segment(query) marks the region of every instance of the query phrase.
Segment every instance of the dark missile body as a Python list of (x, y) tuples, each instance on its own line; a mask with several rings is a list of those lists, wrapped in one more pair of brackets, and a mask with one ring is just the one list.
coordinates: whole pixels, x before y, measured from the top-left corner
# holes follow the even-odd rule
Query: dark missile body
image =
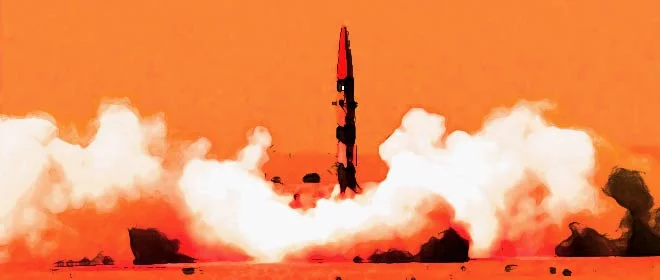
[(338, 94), (337, 101), (332, 104), (336, 106), (338, 115), (338, 125), (336, 129), (336, 137), (338, 141), (337, 158), (337, 174), (341, 194), (344, 194), (347, 188), (357, 193), (359, 188), (356, 178), (357, 152), (355, 143), (356, 137), (355, 110), (357, 107), (354, 94), (354, 82), (352, 56), (347, 28), (342, 26), (340, 34), (337, 69), (337, 76), (336, 87)]

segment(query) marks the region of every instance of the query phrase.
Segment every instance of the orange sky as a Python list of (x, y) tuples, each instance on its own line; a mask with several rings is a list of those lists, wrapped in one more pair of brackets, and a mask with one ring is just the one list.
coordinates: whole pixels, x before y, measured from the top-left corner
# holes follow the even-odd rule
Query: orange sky
[[(163, 112), (173, 137), (187, 139), (209, 137), (218, 156), (231, 156), (246, 143), (246, 132), (258, 124), (270, 129), (276, 150), (283, 154), (334, 154), (336, 149), (334, 100), (339, 26), (348, 25), (355, 64), (357, 111), (357, 143), (360, 155), (377, 153), (378, 147), (399, 124), (405, 111), (416, 106), (447, 116), (449, 129), (476, 130), (493, 107), (510, 106), (520, 99), (538, 100), (547, 98), (559, 106), (546, 116), (559, 125), (589, 128), (610, 141), (629, 146), (656, 146), (660, 141), (660, 1), (648, 0), (460, 1), (409, 0), (375, 1), (248, 0), (148, 1), (123, 0), (103, 1), (76, 0), (50, 1), (0, 0), (0, 114), (22, 115), (41, 110), (53, 115), (63, 127), (77, 127), (83, 132), (103, 99), (126, 97), (145, 115)], [(376, 166), (381, 176), (385, 172), (381, 162), (358, 159), (363, 164)], [(316, 162), (314, 167), (323, 177), (329, 162)], [(297, 182), (306, 170), (288, 170)], [(283, 159), (274, 159), (271, 165), (286, 165)], [(622, 213), (617, 213), (612, 220), (613, 229)]]
[(403, 114), (414, 105), (448, 116), (450, 128), (477, 129), (492, 107), (513, 105), (517, 99), (550, 99), (560, 105), (549, 117), (558, 124), (588, 127), (611, 140), (629, 145), (655, 145), (660, 139), (657, 123), (660, 112), (660, 2), (649, 0), (631, 1), (497, 1), (388, 1), (389, 5), (374, 5), (372, 1), (250, 1), (102, 1), (40, 1), (2, 0), (1, 13), (0, 114), (24, 114), (38, 109), (48, 112), (64, 125), (73, 123), (83, 128), (95, 114), (102, 98), (128, 97), (144, 114), (164, 112), (172, 133), (184, 138), (209, 137), (219, 155), (231, 155), (244, 144), (246, 131), (258, 124), (269, 127), (279, 152), (335, 152), (334, 109), (330, 104), (335, 95), (335, 65), (340, 24), (349, 25), (355, 64), (358, 129), (358, 144), (362, 153), (377, 153), (377, 147), (398, 125)]

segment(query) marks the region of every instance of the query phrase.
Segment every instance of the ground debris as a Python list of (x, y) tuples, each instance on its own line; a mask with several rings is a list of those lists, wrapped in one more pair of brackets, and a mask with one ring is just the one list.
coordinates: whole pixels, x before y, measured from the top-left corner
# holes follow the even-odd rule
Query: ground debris
[(572, 271), (568, 269), (564, 269), (562, 272), (562, 275), (565, 276), (570, 276), (572, 275)]
[(555, 267), (550, 267), (549, 270), (550, 274), (556, 274), (557, 271)]
[(278, 184), (283, 185), (284, 183), (282, 181), (281, 177), (277, 176), (275, 176), (271, 178), (270, 181), (276, 184)]
[(319, 174), (317, 173), (308, 173), (302, 177), (304, 178), (302, 179), (303, 183), (320, 183), (321, 179)]
[(505, 267), (505, 272), (509, 272), (516, 268), (518, 266), (515, 264), (507, 264)]
[(182, 270), (183, 274), (188, 275), (194, 274), (195, 270), (195, 268), (191, 267), (186, 267), (182, 268)]

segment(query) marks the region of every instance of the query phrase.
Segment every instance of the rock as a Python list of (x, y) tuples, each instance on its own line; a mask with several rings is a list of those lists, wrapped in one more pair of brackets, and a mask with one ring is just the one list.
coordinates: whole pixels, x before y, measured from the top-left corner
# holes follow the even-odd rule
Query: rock
[(109, 256), (104, 256), (102, 261), (103, 265), (114, 265), (114, 260)]
[(138, 265), (148, 265), (174, 263), (194, 263), (195, 259), (186, 255), (179, 253), (179, 241), (175, 239), (171, 240), (158, 230), (153, 228), (144, 229), (134, 228), (129, 228), (129, 233), (130, 245), (134, 258), (133, 264)]
[(85, 257), (78, 262), (80, 266), (91, 266), (91, 260), (89, 260), (89, 259)]
[(303, 183), (320, 183), (321, 179), (319, 174), (317, 173), (309, 173), (305, 175), (304, 174), (302, 181), (303, 179)]
[(396, 249), (391, 249), (386, 252), (377, 251), (369, 257), (369, 261), (373, 263), (406, 263), (410, 262), (433, 263), (452, 263), (467, 262), (469, 259), (468, 253), (469, 249), (469, 241), (463, 238), (452, 228), (442, 232), (442, 238), (431, 237), (427, 242), (422, 245), (418, 254), (414, 256), (409, 252)]
[(562, 272), (562, 275), (565, 276), (570, 276), (572, 275), (572, 271), (568, 269), (564, 269)]
[(556, 272), (557, 272), (555, 267), (550, 267), (549, 270), (550, 274), (556, 274)]
[(425, 263), (452, 263), (467, 262), (469, 259), (468, 253), (469, 249), (469, 241), (463, 238), (452, 228), (450, 228), (442, 233), (442, 238), (431, 237), (426, 243), (421, 246), (420, 251), (417, 256), (420, 262)]
[(191, 267), (186, 267), (182, 268), (182, 270), (183, 274), (187, 275), (191, 275), (194, 274), (195, 270), (195, 268)]
[(396, 249), (391, 249), (385, 252), (375, 251), (369, 258), (370, 263), (409, 263), (414, 260), (414, 256), (410, 252)]
[(363, 261), (363, 259), (359, 256), (357, 256), (353, 258), (353, 262), (356, 263), (362, 263)]
[(279, 176), (275, 176), (271, 178), (270, 181), (276, 184), (282, 184), (283, 186), (283, 183), (280, 177)]
[(505, 267), (505, 272), (509, 272), (516, 268), (518, 266), (515, 264), (507, 264)]

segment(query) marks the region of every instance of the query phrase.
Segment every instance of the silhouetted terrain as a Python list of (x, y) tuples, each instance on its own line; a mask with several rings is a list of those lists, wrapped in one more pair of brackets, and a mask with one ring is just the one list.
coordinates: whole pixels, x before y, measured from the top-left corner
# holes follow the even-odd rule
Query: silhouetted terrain
[(99, 252), (93, 259), (89, 259), (85, 257), (78, 261), (68, 260), (59, 260), (53, 264), (57, 267), (62, 267), (85, 266), (108, 265), (114, 265), (114, 260), (109, 256), (103, 255), (103, 252)]
[(407, 263), (411, 262), (434, 263), (444, 263), (467, 262), (469, 259), (468, 255), (469, 247), (469, 242), (458, 234), (454, 229), (451, 228), (443, 232), (442, 238), (431, 237), (427, 242), (422, 245), (418, 254), (413, 256), (410, 252), (396, 249), (391, 249), (385, 252), (376, 251), (367, 259), (372, 263)]
[(628, 210), (620, 224), (620, 229), (623, 234), (619, 239), (610, 239), (591, 228), (583, 226), (577, 223), (571, 223), (569, 226), (572, 232), (570, 237), (560, 243), (555, 250), (557, 256), (572, 257), (601, 256), (660, 256), (660, 211), (651, 209), (655, 203), (639, 171), (615, 167), (611, 173), (605, 186), (603, 192), (614, 199), (621, 206)]
[(449, 229), (444, 232), (442, 238), (431, 237), (426, 243), (422, 245), (420, 251), (417, 256), (419, 262), (428, 263), (442, 263), (465, 262), (469, 260), (468, 252), (469, 250), (469, 241), (463, 238), (453, 229)]
[(167, 238), (164, 234), (153, 228), (144, 229), (134, 228), (130, 228), (129, 230), (130, 245), (132, 252), (135, 258), (132, 264), (139, 265), (164, 264), (169, 263), (193, 263), (195, 259), (186, 255), (179, 253), (179, 242), (177, 239), (171, 240)]
[(411, 253), (407, 251), (395, 249), (390, 249), (386, 252), (376, 251), (367, 259), (372, 263), (406, 263), (413, 262), (415, 259)]

